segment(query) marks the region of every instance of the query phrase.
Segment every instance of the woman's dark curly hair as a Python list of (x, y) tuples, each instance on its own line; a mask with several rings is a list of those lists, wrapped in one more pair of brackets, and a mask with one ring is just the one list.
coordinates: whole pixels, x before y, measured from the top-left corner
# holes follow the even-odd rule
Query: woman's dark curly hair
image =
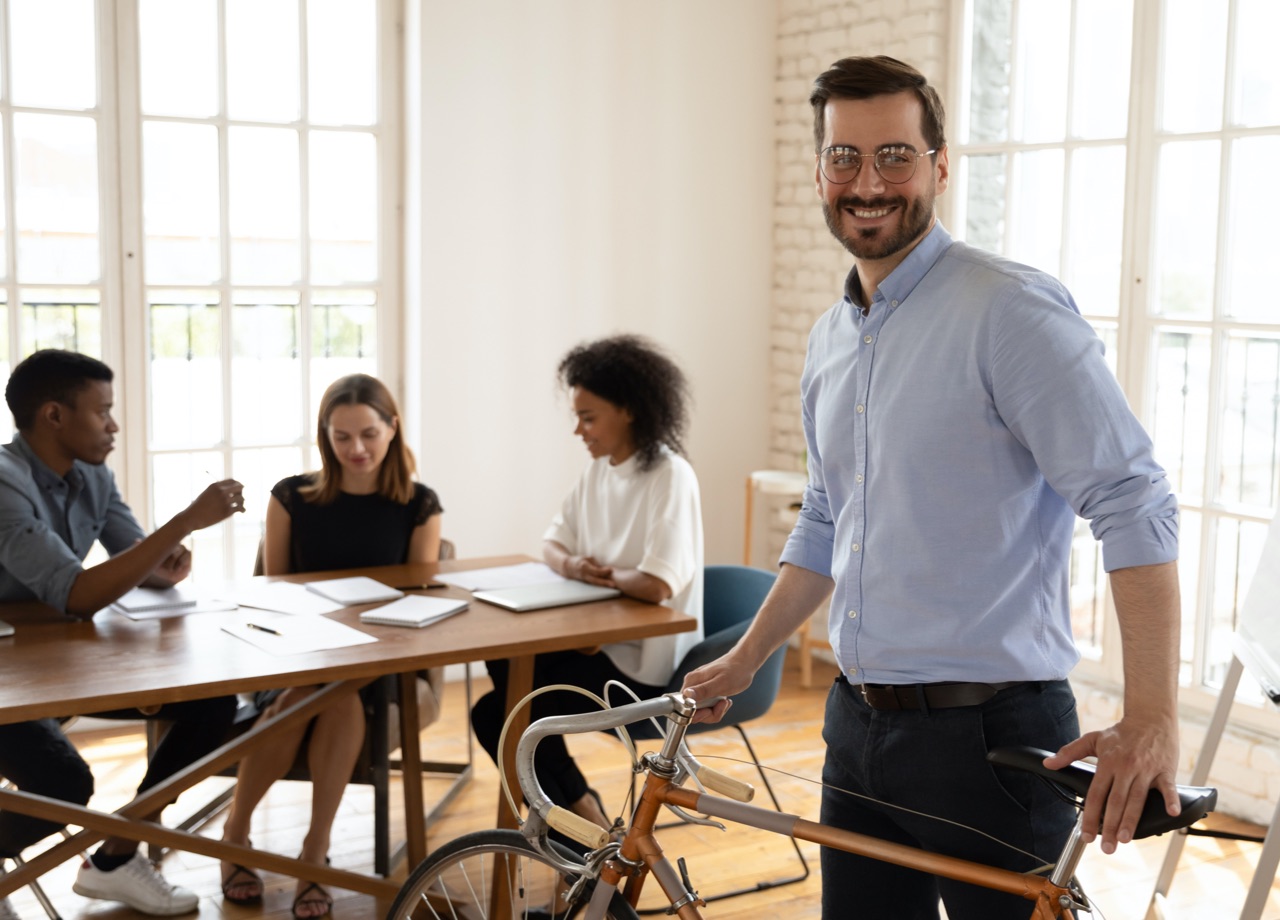
[(635, 445), (640, 470), (648, 470), (656, 463), (663, 445), (682, 455), (688, 420), (689, 391), (686, 377), (676, 364), (649, 341), (637, 335), (619, 335), (574, 347), (562, 360), (557, 371), (560, 382), (567, 388), (581, 387), (631, 414), (631, 435)]

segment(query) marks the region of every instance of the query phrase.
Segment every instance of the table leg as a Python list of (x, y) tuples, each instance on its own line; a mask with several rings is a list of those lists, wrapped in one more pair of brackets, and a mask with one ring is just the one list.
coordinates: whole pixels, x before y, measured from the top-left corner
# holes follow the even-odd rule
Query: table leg
[(399, 689), (399, 698), (402, 783), (404, 796), (406, 846), (407, 859), (410, 868), (415, 867), (426, 857), (426, 838), (422, 781), (422, 766), (420, 745), (416, 671), (398, 675)]
[[(502, 755), (501, 773), (508, 778), (509, 789), (516, 802), (516, 809), (520, 808), (522, 795), (517, 778), (515, 753), (518, 740), (529, 725), (529, 711), (527, 705), (516, 712), (507, 729), (505, 746)], [(509, 665), (507, 695), (505, 710), (508, 714), (512, 713), (516, 706), (533, 688), (534, 655), (510, 658)], [(520, 814), (513, 812), (506, 796), (500, 794), (496, 826), (500, 828), (518, 828)]]

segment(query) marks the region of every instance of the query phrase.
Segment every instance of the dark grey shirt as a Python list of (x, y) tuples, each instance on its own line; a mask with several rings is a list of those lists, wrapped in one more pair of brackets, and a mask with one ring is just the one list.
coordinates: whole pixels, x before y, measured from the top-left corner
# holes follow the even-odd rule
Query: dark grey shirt
[(39, 459), (19, 434), (0, 450), (0, 601), (38, 600), (64, 611), (70, 591), (83, 569), (83, 561), (96, 540), (113, 556), (146, 536), (129, 507), (123, 502), (109, 467), (76, 462), (65, 477), (60, 477)]

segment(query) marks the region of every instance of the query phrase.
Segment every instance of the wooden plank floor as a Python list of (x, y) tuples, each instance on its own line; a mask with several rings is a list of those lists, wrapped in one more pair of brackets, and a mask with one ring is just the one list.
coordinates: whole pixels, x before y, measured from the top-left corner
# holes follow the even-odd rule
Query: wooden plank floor
[[(769, 715), (748, 728), (761, 760), (786, 773), (771, 777), (784, 810), (816, 819), (822, 754), (820, 727), (825, 688), (835, 669), (819, 669), (820, 687), (801, 689), (792, 652), (781, 695)], [(664, 832), (662, 838), (670, 856), (686, 856), (693, 883), (703, 894), (794, 871), (799, 866), (786, 840), (760, 832), (736, 829), (731, 833), (692, 826)], [(1237, 917), (1259, 848), (1253, 844), (1193, 838), (1188, 844), (1169, 902), (1179, 919), (1210, 920)], [(1130, 845), (1108, 858), (1092, 847), (1079, 873), (1101, 911), (1095, 917), (1119, 920), (1142, 917), (1166, 844), (1160, 838)], [(200, 894), (199, 920), (288, 920), (294, 881), (268, 874), (265, 902), (252, 909), (222, 903), (217, 864), (201, 856), (175, 852), (163, 861), (166, 877)], [(78, 736), (96, 776), (95, 807), (116, 808), (129, 797), (141, 776), (143, 741), (139, 733), (115, 728)], [(820, 916), (817, 846), (802, 844), (814, 872), (808, 881), (711, 904), (707, 917), (730, 920), (762, 917), (808, 918)], [(285, 855), (296, 853), (308, 819), (309, 785), (283, 782), (274, 788), (255, 816), (254, 843)], [(478, 748), (475, 776), (429, 833), (429, 846), (494, 824), (498, 774)], [(368, 787), (351, 787), (336, 822), (331, 859), (337, 867), (368, 871), (372, 863), (372, 796)], [(603, 735), (574, 738), (573, 751), (612, 810), (622, 806), (630, 777), (621, 744)], [(66, 920), (130, 920), (142, 916), (119, 905), (82, 899), (70, 891), (75, 866), (72, 862), (46, 876), (45, 888)], [(442, 720), (425, 732), (424, 748), (436, 759), (464, 759), (465, 697), (462, 683), (449, 685)], [(750, 768), (717, 757), (743, 758), (747, 755), (733, 731), (696, 737), (693, 750), (709, 764), (754, 782)], [(382, 917), (387, 907), (364, 895), (334, 890), (337, 920), (371, 920)], [(172, 822), (230, 781), (213, 779), (184, 796), (166, 815)], [(23, 920), (38, 920), (45, 915), (25, 888), (12, 899)], [(1275, 885), (1264, 918), (1280, 920), (1280, 885)], [(444, 780), (427, 780), (425, 792), (429, 803), (445, 789)], [(488, 684), (480, 665), (477, 692)], [(219, 833), (216, 819), (205, 833)]]

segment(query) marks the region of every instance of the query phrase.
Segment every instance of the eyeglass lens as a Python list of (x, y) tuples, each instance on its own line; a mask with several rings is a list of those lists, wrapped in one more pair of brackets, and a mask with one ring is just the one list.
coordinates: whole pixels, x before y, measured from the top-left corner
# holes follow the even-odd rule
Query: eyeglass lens
[(827, 180), (835, 184), (844, 184), (852, 181), (858, 175), (864, 158), (871, 158), (877, 172), (885, 181), (896, 184), (905, 183), (913, 177), (919, 157), (933, 153), (917, 154), (912, 148), (902, 147), (883, 148), (873, 153), (863, 154), (850, 147), (831, 147), (824, 150), (820, 157), (821, 169)]

